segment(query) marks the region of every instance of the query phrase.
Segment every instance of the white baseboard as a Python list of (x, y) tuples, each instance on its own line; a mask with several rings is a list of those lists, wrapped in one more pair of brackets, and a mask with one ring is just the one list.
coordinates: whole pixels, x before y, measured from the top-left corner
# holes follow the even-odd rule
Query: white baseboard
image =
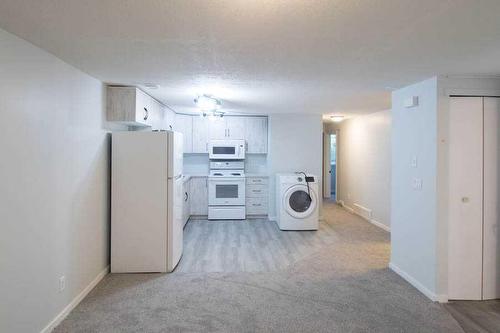
[(389, 227), (386, 225), (373, 219), (368, 220), (369, 222), (382, 229), (388, 232), (390, 232), (390, 227)]
[(73, 309), (81, 302), (100, 281), (108, 274), (109, 270), (109, 265), (99, 273), (90, 283), (53, 319), (40, 333), (49, 333), (66, 318)]
[(366, 217), (358, 213), (351, 207), (350, 207), (344, 203), (345, 202), (341, 200), (337, 202), (344, 208), (351, 213), (356, 215), (359, 216), (365, 220), (382, 229), (388, 232), (390, 232), (390, 227), (380, 222), (370, 218), (366, 218)]
[(389, 268), (399, 275), (423, 294), (431, 300), (435, 302), (444, 303), (448, 302), (448, 298), (447, 295), (437, 294), (431, 291), (410, 275), (401, 269), (396, 265), (390, 261)]

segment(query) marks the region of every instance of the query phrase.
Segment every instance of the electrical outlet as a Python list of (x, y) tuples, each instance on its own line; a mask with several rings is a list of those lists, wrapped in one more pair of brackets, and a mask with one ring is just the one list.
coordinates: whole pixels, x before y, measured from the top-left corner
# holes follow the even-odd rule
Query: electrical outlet
[(418, 159), (416, 155), (414, 155), (413, 157), (412, 155), (411, 163), (412, 164), (410, 164), (412, 168), (417, 168), (418, 164)]
[(418, 191), (422, 190), (423, 184), (423, 180), (418, 178), (414, 178), (413, 181), (412, 186), (414, 190), (418, 190)]
[(61, 276), (59, 279), (59, 292), (62, 292), (65, 288), (66, 283), (65, 278), (65, 276)]

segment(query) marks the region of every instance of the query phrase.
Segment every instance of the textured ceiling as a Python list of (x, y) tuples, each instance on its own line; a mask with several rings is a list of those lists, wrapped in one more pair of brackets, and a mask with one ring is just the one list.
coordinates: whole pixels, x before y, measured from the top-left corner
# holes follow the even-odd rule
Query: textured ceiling
[(500, 0), (331, 0), (325, 1), (303, 0), (181, 0), (177, 1), (157, 0), (0, 0), (0, 27), (17, 35), (54, 54), (67, 62), (105, 82), (119, 84), (155, 83), (162, 86), (149, 92), (178, 111), (191, 111), (196, 94), (207, 93), (222, 99), (224, 109), (244, 113), (330, 113), (353, 114), (370, 112), (390, 107), (390, 90), (438, 74), (500, 74)]

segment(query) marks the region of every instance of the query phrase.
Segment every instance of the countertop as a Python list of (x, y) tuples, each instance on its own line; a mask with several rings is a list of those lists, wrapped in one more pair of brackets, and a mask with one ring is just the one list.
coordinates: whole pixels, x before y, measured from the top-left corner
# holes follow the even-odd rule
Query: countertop
[(195, 178), (209, 177), (207, 173), (186, 173), (188, 174), (184, 174), (184, 177)]
[[(184, 174), (183, 177), (183, 182), (187, 182), (189, 179), (194, 178), (201, 178), (208, 177), (208, 174), (204, 173), (190, 173), (188, 174)], [(248, 177), (269, 177), (269, 175), (264, 173), (245, 173), (245, 176)]]

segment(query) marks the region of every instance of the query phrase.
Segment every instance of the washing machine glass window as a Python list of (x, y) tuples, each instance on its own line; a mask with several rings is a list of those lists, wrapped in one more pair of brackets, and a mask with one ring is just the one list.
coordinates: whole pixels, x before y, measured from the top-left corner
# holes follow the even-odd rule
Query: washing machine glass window
[(316, 208), (317, 200), (314, 192), (310, 190), (310, 197), (308, 194), (307, 186), (300, 184), (290, 187), (285, 193), (282, 204), (285, 210), (289, 215), (295, 218), (305, 218), (309, 216), (313, 213)]
[(308, 210), (311, 205), (312, 201), (310, 195), (306, 192), (301, 190), (293, 192), (290, 196), (289, 203), (291, 208), (295, 211), (301, 213), (302, 213)]

